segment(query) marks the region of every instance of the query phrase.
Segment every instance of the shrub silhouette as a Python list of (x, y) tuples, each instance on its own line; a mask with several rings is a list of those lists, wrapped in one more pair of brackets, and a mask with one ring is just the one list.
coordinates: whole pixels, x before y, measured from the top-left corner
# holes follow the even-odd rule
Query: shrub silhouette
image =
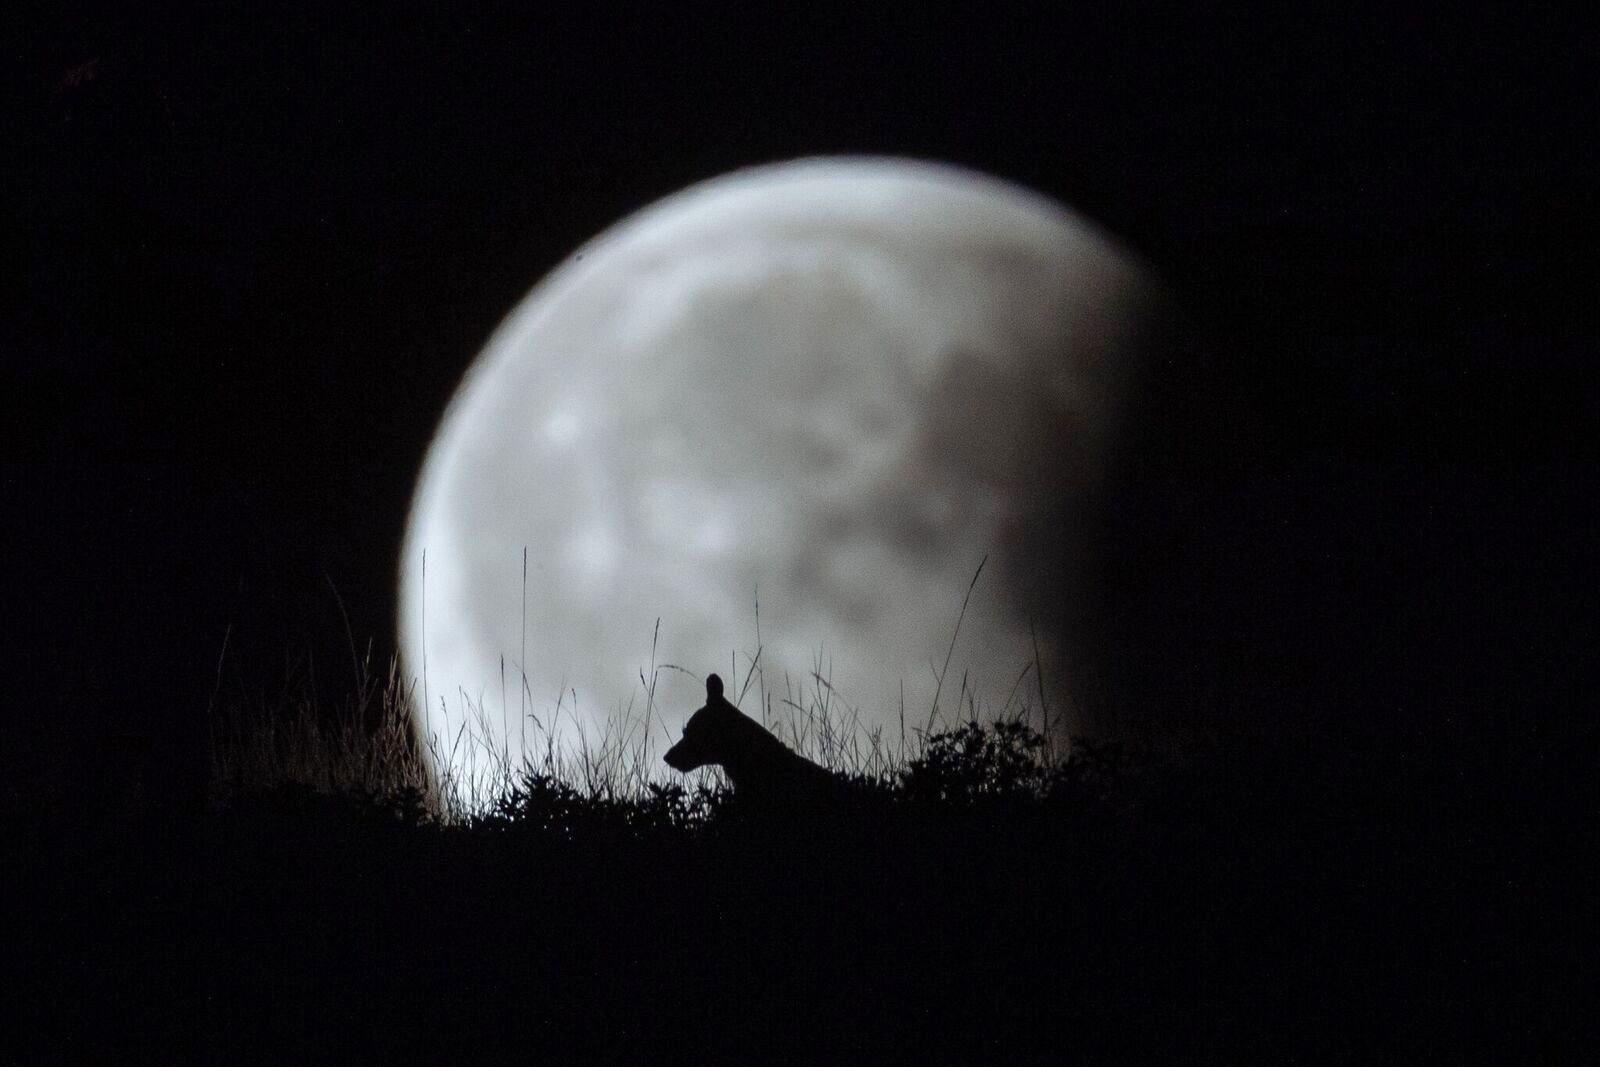
[(923, 754), (911, 760), (899, 776), (899, 791), (905, 800), (915, 803), (936, 803), (957, 808), (1015, 804), (1046, 797), (1055, 773), (1048, 760), (1046, 738), (1022, 721), (998, 721), (986, 727), (974, 722), (928, 736)]
[(513, 787), (496, 799), (488, 812), (470, 824), (479, 829), (542, 833), (570, 839), (593, 833), (637, 835), (656, 831), (688, 829), (705, 823), (726, 797), (726, 792), (703, 785), (690, 792), (680, 785), (649, 784), (643, 796), (621, 797), (605, 792), (586, 792), (552, 774), (529, 770)]
[[(520, 766), (486, 811), (438, 810), (421, 788), (362, 788), (397, 778), (377, 763), (341, 785), (326, 775), (259, 774), (281, 788), (236, 792), (199, 869), (172, 883), (203, 888), (213, 1060), (284, 1042), (299, 1056), (338, 1035), (356, 1042), (349, 1058), (446, 1059), (474, 1041), (490, 1059), (548, 1047), (557, 1057), (596, 1062), (689, 1047), (717, 1063), (817, 1052), (812, 1058), (1055, 1060), (1066, 1045), (1084, 1062), (1175, 1058), (1284, 1059), (1317, 1049), (1421, 1058), (1465, 1045), (1462, 1018), (1518, 1010), (1523, 1041), (1534, 990), (1545, 1019), (1582, 1018), (1581, 983), (1552, 979), (1576, 955), (1582, 887), (1551, 893), (1591, 838), (1593, 740), (1556, 749), (1538, 737), (1500, 746), (1347, 727), (1281, 737), (1260, 730), (1153, 749), (1074, 738), (1064, 751), (1020, 720), (960, 724), (847, 774), (841, 758), (811, 750), (875, 802), (750, 816), (712, 776), (692, 788), (647, 780), (643, 745), (592, 761)], [(24, 962), (42, 973), (105, 943), (126, 960), (153, 901), (176, 901), (174, 927), (197, 914), (151, 867), (137, 824), (104, 843), (61, 892), (39, 893), (38, 916), (77, 939), (76, 952), (37, 949)], [(137, 970), (146, 996), (167, 998), (158, 976), (183, 973), (167, 963)], [(1482, 979), (1499, 966), (1520, 1002)], [(18, 871), (34, 858), (12, 843)]]

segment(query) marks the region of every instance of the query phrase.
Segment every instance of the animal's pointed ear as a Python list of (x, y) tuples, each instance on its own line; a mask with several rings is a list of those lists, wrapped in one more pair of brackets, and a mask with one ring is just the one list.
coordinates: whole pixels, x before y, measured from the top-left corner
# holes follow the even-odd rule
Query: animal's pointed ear
[(706, 683), (708, 698), (714, 699), (723, 697), (723, 685), (722, 681), (718, 675), (713, 673), (707, 676)]

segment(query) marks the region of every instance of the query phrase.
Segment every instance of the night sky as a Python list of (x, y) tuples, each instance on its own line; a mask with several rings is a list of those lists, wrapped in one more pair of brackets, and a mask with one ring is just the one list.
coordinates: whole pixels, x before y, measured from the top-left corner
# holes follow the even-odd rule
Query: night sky
[(392, 651), (396, 555), (418, 464), (459, 376), (513, 303), (578, 245), (651, 200), (740, 166), (829, 152), (907, 155), (970, 166), (1053, 195), (1121, 237), (1187, 300), (1196, 344), (1149, 386), (1118, 462), (1106, 529), (1106, 648), (1128, 699), (1158, 700), (1178, 686), (1221, 686), (1228, 700), (1433, 720), (1480, 713), (1526, 725), (1568, 713), (1573, 666), (1595, 639), (1569, 568), (1589, 528), (1588, 376), (1594, 349), (1594, 45), (1553, 19), (1519, 10), (1486, 21), (1370, 18), (1329, 5), (1265, 5), (1222, 12), (1103, 4), (1032, 15), (837, 12), (586, 16), (403, 10), (374, 17), (205, 10), (174, 18), (5, 15), (5, 202), (12, 279), (0, 337), (10, 424), (0, 468), (12, 657), (8, 706), (40, 734), (23, 759), (48, 759), (64, 723), (197, 736), (226, 630), (237, 676), (269, 686), (287, 656), (311, 654), (330, 693), (349, 686), (345, 632), (330, 580), (380, 663)]

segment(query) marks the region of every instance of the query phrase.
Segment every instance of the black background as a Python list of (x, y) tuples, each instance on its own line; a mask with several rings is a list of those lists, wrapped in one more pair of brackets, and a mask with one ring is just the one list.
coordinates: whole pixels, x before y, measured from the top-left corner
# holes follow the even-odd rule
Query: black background
[(239, 676), (268, 680), (286, 655), (315, 654), (331, 688), (344, 687), (345, 633), (328, 581), (342, 594), (357, 640), (390, 651), (398, 544), (418, 462), (459, 376), (500, 319), (545, 271), (619, 217), (689, 183), (749, 164), (823, 153), (903, 154), (972, 166), (1055, 195), (1120, 236), (1186, 298), (1205, 344), (1152, 381), (1119, 463), (1107, 528), (1105, 639), (1122, 693), (1157, 701), (1177, 686), (1217, 689), (1214, 701), (1448, 719), (1472, 712), (1528, 727), (1572, 712), (1572, 670), (1594, 639), (1571, 568), (1588, 532), (1588, 363), (1594, 346), (1593, 42), (1552, 16), (1529, 12), (1369, 15), (1342, 5), (1060, 5), (1050, 14), (813, 8), (785, 16), (633, 6), (585, 18), (554, 9), (406, 7), (360, 15), (262, 9), (7, 15), (5, 207), (13, 240), (3, 341), (9, 431), (1, 468), (12, 655), (7, 705), (20, 724), (128, 724), (196, 737), (226, 630)]

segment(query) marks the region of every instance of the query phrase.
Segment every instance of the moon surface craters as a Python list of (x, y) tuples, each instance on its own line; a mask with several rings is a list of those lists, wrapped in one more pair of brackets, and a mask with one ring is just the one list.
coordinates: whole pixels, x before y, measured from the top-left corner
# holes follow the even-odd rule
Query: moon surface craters
[[(762, 673), (779, 702), (819, 666), (865, 725), (882, 724), (927, 712), (963, 599), (979, 562), (991, 559), (970, 603), (949, 669), (995, 711), (1036, 648), (1066, 649), (1068, 612), (1041, 600), (1070, 587), (1028, 578), (1070, 571), (1075, 545), (1069, 517), (1099, 476), (1150, 285), (1130, 257), (1064, 207), (1013, 186), (951, 167), (878, 159), (839, 159), (760, 167), (696, 186), (619, 224), (540, 284), (506, 321), (465, 379), (429, 451), (408, 524), (401, 581), (403, 653), (412, 674), (426, 665), (429, 692), (481, 694), (483, 719), (503, 725), (518, 709), (500, 706), (500, 657), (524, 673), (541, 717), (558, 694), (576, 692), (590, 727), (636, 702), (659, 619), (657, 658), (698, 674), (749, 664), (756, 651), (755, 598), (760, 595)], [(698, 705), (697, 679), (671, 671), (658, 677), (657, 703), (686, 712)]]

